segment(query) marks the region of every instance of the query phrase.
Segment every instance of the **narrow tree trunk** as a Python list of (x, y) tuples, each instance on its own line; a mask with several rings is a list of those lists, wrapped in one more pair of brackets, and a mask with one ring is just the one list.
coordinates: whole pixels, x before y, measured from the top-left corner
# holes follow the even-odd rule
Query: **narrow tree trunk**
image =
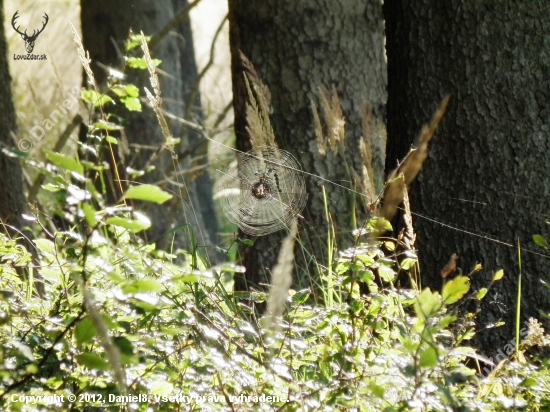
[[(263, 82), (269, 87), (272, 95), (272, 121), (278, 146), (292, 153), (299, 161), (305, 171), (316, 174), (350, 188), (354, 188), (353, 171), (362, 172), (362, 161), (359, 151), (359, 140), (362, 136), (361, 115), (365, 102), (370, 103), (379, 119), (386, 97), (386, 76), (383, 45), (384, 38), (381, 5), (378, 0), (349, 0), (338, 2), (318, 0), (251, 1), (241, 0), (230, 0), (230, 41), (232, 57), (233, 86), (237, 148), (248, 151), (250, 144), (246, 130), (247, 123), (245, 106), (248, 99), (244, 82), (244, 67), (239, 57), (239, 50), (250, 59)], [(360, 210), (361, 200), (355, 198), (350, 192), (306, 175), (309, 198), (300, 236), (304, 248), (297, 252), (299, 284), (306, 284), (313, 280), (315, 263), (326, 265), (327, 249), (326, 241), (327, 231), (322, 186), (325, 186), (329, 208), (340, 239), (345, 240), (355, 226), (350, 209), (355, 203), (359, 226), (365, 214)], [(338, 91), (346, 121), (346, 149), (338, 155), (328, 153), (325, 158), (318, 153), (311, 107), (311, 99), (319, 105), (319, 87), (330, 89), (334, 85)], [(245, 278), (238, 281), (237, 288), (268, 282), (269, 272), (275, 261), (280, 242), (285, 235), (281, 232), (256, 239), (255, 245), (244, 252), (247, 271)]]
[[(3, 223), (16, 226), (21, 228), (21, 214), (26, 211), (26, 202), (23, 190), (23, 184), (22, 171), (18, 160), (8, 156), (4, 153), (0, 151), (0, 174), (1, 182), (0, 189), (1, 193), (0, 198), (0, 217)], [(6, 149), (14, 146), (14, 142), (10, 132), (15, 133), (16, 129), (15, 112), (12, 100), (11, 81), (7, 59), (7, 48), (4, 29), (0, 30), (0, 141), (1, 149)], [(3, 8), (3, 2), (0, 2), (0, 13), (1, 21), (4, 21)]]
[[(11, 134), (17, 132), (15, 111), (12, 99), (11, 80), (7, 58), (7, 47), (4, 29), (3, 26), (0, 30), (0, 231), (6, 232), (11, 236), (20, 237), (21, 233), (25, 234), (24, 243), (27, 249), (33, 256), (33, 263), (37, 264), (38, 260), (33, 244), (27, 240), (32, 239), (32, 232), (24, 230), (27, 224), (22, 218), (22, 213), (28, 213), (27, 203), (24, 191), (22, 168), (18, 159), (7, 155), (4, 150), (16, 146)], [(4, 21), (3, 1), (0, 0), (0, 22)], [(43, 293), (43, 285), (40, 280), (36, 285), (38, 292)], [(38, 272), (35, 271), (35, 278), (38, 279)]]
[[(205, 171), (198, 177), (188, 172), (178, 179), (173, 176), (176, 171), (181, 172), (204, 163), (206, 148), (200, 141), (204, 139), (194, 132), (184, 128), (181, 122), (167, 118), (172, 136), (182, 139), (181, 145), (175, 149), (179, 155), (176, 167), (168, 150), (161, 151), (154, 161), (155, 170), (144, 177), (145, 182), (164, 182), (162, 188), (176, 194), (171, 202), (160, 205), (141, 205), (152, 219), (153, 225), (148, 234), (149, 239), (156, 239), (174, 228), (187, 223), (193, 228), (198, 244), (211, 245), (217, 230), (216, 219), (212, 212), (211, 185), (208, 175)], [(126, 0), (117, 2), (82, 0), (82, 26), (84, 46), (91, 53), (92, 67), (101, 86), (105, 86), (107, 72), (99, 67), (98, 63), (120, 69), (125, 65), (118, 50), (123, 50), (131, 28), (135, 34), (142, 31), (147, 35), (155, 34), (174, 19), (174, 14), (187, 7), (187, 0), (164, 0), (155, 2)], [(164, 102), (163, 109), (183, 119), (187, 113), (193, 116), (192, 120), (198, 121), (202, 119), (199, 96), (192, 100), (193, 107), (186, 111), (185, 103), (198, 76), (195, 61), (189, 20), (187, 19), (175, 28), (151, 51), (154, 58), (162, 60), (160, 68), (165, 74), (159, 74)], [(129, 122), (126, 132), (131, 149), (127, 159), (133, 159), (132, 167), (138, 170), (147, 164), (157, 148), (163, 145), (164, 141), (158, 122), (152, 110), (144, 106), (143, 112), (132, 115), (124, 113)], [(151, 88), (147, 71), (138, 72), (130, 70), (127, 81), (138, 85), (142, 96), (144, 87)], [(175, 233), (175, 247), (189, 247), (187, 229), (181, 229)], [(170, 247), (173, 233), (158, 240), (157, 245), (161, 247)], [(170, 176), (173, 183), (179, 181), (180, 185), (170, 183), (165, 179)], [(142, 149), (135, 149), (134, 144), (141, 145)], [(144, 150), (143, 146), (149, 146), (152, 150)]]
[(550, 168), (549, 112), (548, 107), (550, 88), (547, 28), (550, 4), (543, 0), (524, 2), (482, 0), (474, 2), (452, 0), (441, 2), (422, 0), (386, 0), (385, 5), (389, 83), (388, 112), (388, 168), (406, 153), (419, 130), (444, 95), (452, 94), (451, 106), (433, 143), (429, 158), (411, 194), (412, 210), (418, 214), (415, 219), (424, 285), (440, 288), (440, 271), (453, 253), (460, 255), (459, 265), (464, 273), (470, 272), (477, 261), (483, 265), (484, 271), (471, 277), (474, 288), (487, 287), (495, 270), (503, 268), (506, 275), (489, 294), (482, 307), (480, 329), (503, 318), (507, 326), (479, 335), (479, 342), (489, 352), (494, 353), (513, 338), (519, 273), (517, 243), (521, 242), (522, 288), (522, 321), (550, 310), (549, 290), (540, 281), (549, 281), (550, 261), (545, 251), (533, 244), (532, 236), (537, 233), (549, 234), (545, 221), (550, 205), (550, 184), (547, 178)]

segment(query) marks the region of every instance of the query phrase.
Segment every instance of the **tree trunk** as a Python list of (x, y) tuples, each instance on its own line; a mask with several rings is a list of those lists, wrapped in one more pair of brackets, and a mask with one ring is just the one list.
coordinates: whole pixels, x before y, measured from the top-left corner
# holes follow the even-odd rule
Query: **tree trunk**
[[(0, 231), (6, 232), (11, 236), (20, 237), (22, 232), (26, 235), (23, 241), (27, 249), (33, 256), (33, 265), (38, 262), (34, 246), (29, 240), (33, 237), (31, 232), (25, 230), (27, 224), (22, 218), (22, 213), (28, 213), (27, 203), (24, 191), (22, 168), (18, 159), (7, 155), (4, 150), (16, 146), (11, 134), (17, 132), (15, 111), (12, 99), (11, 80), (7, 58), (7, 47), (4, 29), (3, 26), (0, 30), (0, 227)], [(43, 292), (43, 282), (37, 278), (39, 274), (35, 271), (35, 279), (39, 280), (35, 285), (39, 294)], [(3, 1), (0, 0), (0, 21), (4, 22), (4, 14)]]
[(452, 94), (452, 103), (432, 144), (429, 157), (418, 180), (411, 189), (412, 210), (416, 213), (415, 224), (424, 285), (440, 288), (442, 282), (439, 273), (453, 252), (460, 256), (459, 265), (464, 273), (469, 273), (477, 261), (484, 266), (483, 272), (472, 277), (473, 288), (487, 287), (496, 269), (504, 268), (505, 279), (496, 284), (482, 306), (480, 329), (504, 317), (507, 326), (479, 335), (478, 342), (488, 352), (495, 352), (514, 337), (515, 313), (519, 272), (517, 242), (521, 242), (522, 288), (522, 321), (550, 310), (549, 290), (541, 285), (541, 280), (549, 281), (550, 259), (531, 241), (535, 233), (548, 233), (545, 216), (550, 208), (550, 182), (545, 177), (550, 169), (549, 111), (548, 106), (550, 88), (547, 26), (550, 13), (550, 3), (544, 0), (524, 2), (482, 0), (474, 2), (413, 0), (386, 0), (385, 5), (388, 65), (388, 168), (407, 153), (414, 138), (444, 95)]
[[(19, 161), (15, 158), (7, 156), (4, 152), (0, 152), (0, 176), (1, 180), (0, 191), (0, 218), (4, 224), (12, 225), (18, 228), (22, 228), (21, 215), (27, 209), (25, 196), (22, 190), (23, 184), (22, 171)], [(10, 132), (15, 133), (16, 129), (15, 111), (12, 100), (11, 85), (11, 79), (7, 59), (7, 47), (5, 36), (4, 29), (0, 30), (0, 144), (2, 150), (15, 146), (15, 143)], [(3, 0), (0, 4), (0, 13), (1, 21), (4, 21)]]
[[(153, 225), (147, 235), (150, 240), (157, 239), (172, 229), (187, 223), (193, 228), (198, 244), (212, 245), (217, 233), (217, 223), (212, 207), (211, 184), (207, 171), (198, 176), (188, 173), (179, 178), (173, 177), (174, 173), (190, 169), (205, 162), (206, 146), (201, 143), (202, 138), (198, 133), (185, 129), (180, 122), (167, 118), (172, 136), (181, 138), (181, 143), (176, 149), (179, 156), (175, 171), (171, 154), (166, 150), (162, 150), (154, 162), (155, 170), (145, 175), (143, 182), (164, 182), (162, 188), (176, 194), (171, 201), (161, 205), (147, 204), (139, 207), (151, 217)], [(107, 72), (99, 67), (98, 63), (118, 69), (125, 65), (118, 50), (123, 50), (131, 28), (137, 35), (141, 30), (147, 35), (154, 35), (171, 21), (176, 13), (188, 6), (187, 0), (137, 1), (124, 0), (119, 2), (82, 0), (82, 26), (84, 46), (90, 53), (97, 82), (104, 88), (107, 80)], [(192, 121), (201, 121), (200, 94), (187, 101), (198, 77), (196, 68), (189, 18), (175, 27), (151, 52), (153, 57), (162, 60), (160, 68), (165, 74), (159, 73), (164, 109), (180, 118), (190, 114)], [(156, 151), (165, 141), (155, 115), (151, 109), (144, 106), (141, 113), (123, 115), (130, 121), (126, 130), (131, 150), (126, 159), (133, 159), (132, 167), (139, 170), (145, 166)], [(137, 85), (144, 97), (144, 86), (151, 90), (148, 71), (129, 70), (127, 81)], [(187, 230), (181, 229), (175, 232), (175, 247), (189, 247)], [(172, 233), (157, 240), (157, 245), (164, 248), (171, 247)], [(185, 181), (185, 186), (181, 187), (165, 180), (168, 175), (173, 183)], [(188, 111), (185, 103), (193, 104)], [(149, 145), (151, 151), (142, 148)], [(135, 149), (137, 143), (142, 149)]]
[[(362, 135), (361, 116), (366, 101), (374, 110), (374, 115), (381, 120), (386, 97), (386, 75), (383, 45), (384, 37), (381, 4), (378, 0), (348, 0), (340, 2), (317, 0), (252, 1), (229, 0), (230, 38), (237, 149), (250, 150), (245, 105), (248, 100), (243, 73), (246, 68), (239, 57), (239, 50), (253, 63), (259, 76), (271, 91), (273, 113), (271, 117), (278, 147), (291, 152), (298, 160), (304, 170), (352, 189), (355, 189), (353, 171), (361, 172), (363, 162), (359, 153), (359, 141)], [(362, 225), (361, 199), (357, 199), (348, 191), (306, 175), (309, 198), (302, 224), (301, 241), (304, 247), (297, 254), (299, 284), (307, 284), (312, 280), (315, 263), (327, 265), (327, 228), (322, 190), (324, 184), (331, 214), (340, 238), (345, 243), (355, 225), (349, 206), (357, 204), (358, 225)], [(311, 99), (319, 105), (319, 86), (331, 89), (334, 84), (338, 92), (346, 122), (345, 147), (337, 156), (332, 153), (322, 156), (318, 152), (311, 109)], [(257, 238), (253, 247), (245, 251), (246, 278), (237, 280), (237, 288), (267, 283), (284, 232)], [(377, 159), (382, 170), (383, 159)]]

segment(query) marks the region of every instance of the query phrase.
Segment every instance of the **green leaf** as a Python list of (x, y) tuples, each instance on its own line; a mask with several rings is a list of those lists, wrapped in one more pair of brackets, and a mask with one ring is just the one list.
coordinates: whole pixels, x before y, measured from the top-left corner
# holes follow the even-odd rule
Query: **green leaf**
[(29, 374), (34, 374), (38, 373), (38, 368), (36, 364), (28, 364), (26, 368), (26, 372)]
[[(129, 230), (135, 233), (148, 229), (151, 225), (151, 221), (142, 214), (140, 220), (133, 220), (128, 218), (118, 217), (112, 217), (107, 220), (106, 223), (112, 225), (121, 227)], [(137, 213), (134, 214), (138, 215)]]
[(23, 343), (17, 340), (13, 339), (9, 342), (15, 349), (16, 349), (26, 358), (32, 362), (34, 362), (35, 358), (30, 347)]
[(375, 383), (375, 382), (371, 380), (368, 386), (371, 392), (376, 396), (382, 399), (384, 398), (385, 390), (384, 386), (379, 385)]
[[(144, 58), (130, 57), (127, 59), (127, 63), (130, 68), (139, 69), (143, 69), (143, 70), (147, 69), (147, 64)], [(159, 66), (161, 62), (161, 60), (157, 59), (152, 59), (153, 63), (155, 67)]]
[(140, 112), (142, 109), (141, 103), (139, 99), (135, 97), (126, 97), (120, 99), (121, 101), (129, 111), (135, 111)]
[(91, 342), (97, 334), (97, 330), (91, 318), (87, 317), (78, 323), (75, 329), (75, 338), (78, 346), (81, 347), (83, 344)]
[(185, 275), (174, 277), (173, 280), (174, 282), (179, 281), (177, 282), (188, 283), (196, 283), (199, 281), (199, 277), (197, 275), (193, 274), (187, 274), (189, 275)]
[(42, 185), (42, 189), (46, 190), (53, 193), (62, 191), (65, 188), (59, 185), (56, 185), (49, 183), (48, 184)]
[(530, 377), (527, 377), (524, 382), (523, 386), (526, 388), (529, 388), (539, 386), (539, 382), (534, 378)]
[(291, 294), (289, 290), (289, 293), (291, 295), (292, 301), (294, 305), (299, 306), (303, 304), (309, 297), (311, 293), (311, 289), (301, 289), (303, 290), (296, 291), (292, 293)]
[(335, 272), (339, 275), (340, 275), (348, 271), (350, 267), (350, 262), (348, 261), (344, 261), (340, 262), (336, 265)]
[(372, 284), (375, 280), (374, 273), (370, 270), (364, 270), (358, 272), (359, 278), (360, 280), (368, 285)]
[(111, 122), (103, 121), (105, 120), (100, 120), (93, 125), (98, 129), (110, 131), (118, 131), (123, 129), (123, 127), (117, 124)]
[(123, 97), (127, 96), (127, 92), (125, 87), (121, 85), (117, 85), (113, 87), (112, 88), (111, 90), (119, 97)]
[(437, 351), (431, 346), (430, 345), (427, 349), (420, 354), (419, 363), (420, 367), (431, 368), (435, 367), (438, 363)]
[(66, 170), (78, 173), (82, 175), (84, 172), (84, 168), (82, 164), (77, 160), (73, 158), (60, 153), (49, 151), (45, 152), (46, 157), (50, 162), (59, 167)]
[(469, 278), (465, 276), (458, 276), (445, 284), (443, 288), (442, 295), (443, 299), (446, 304), (453, 304), (459, 300), (469, 291), (470, 287)]
[(377, 217), (370, 219), (367, 226), (373, 231), (376, 232), (384, 232), (391, 231), (392, 227), (390, 222), (383, 218)]
[(108, 143), (116, 145), (118, 145), (118, 141), (113, 136), (109, 136), (109, 135), (105, 137), (105, 139)]
[(149, 184), (142, 184), (144, 185), (134, 186), (129, 188), (126, 192), (124, 196), (127, 199), (133, 199), (152, 202), (156, 203), (161, 204), (174, 197), (157, 186)]
[(113, 337), (113, 343), (117, 346), (121, 353), (125, 355), (130, 356), (134, 354), (134, 347), (131, 341), (125, 337), (121, 336), (117, 337)]
[(109, 370), (109, 364), (99, 356), (94, 353), (81, 353), (83, 354), (76, 355), (76, 359), (79, 364), (89, 369), (103, 371)]
[(504, 274), (503, 269), (499, 269), (493, 276), (493, 281), (497, 281), (503, 278)]
[(445, 316), (440, 319), (439, 326), (441, 329), (445, 329), (457, 319), (456, 316), (452, 316), (452, 315), (450, 316)]
[(386, 282), (392, 282), (394, 279), (396, 275), (395, 271), (390, 268), (384, 266), (380, 266), (378, 269), (378, 273), (382, 280)]
[(131, 35), (127, 43), (126, 44), (126, 51), (129, 51), (137, 47), (141, 46), (142, 42), (142, 38), (144, 37), (147, 43), (150, 40), (151, 36), (143, 36), (140, 34), (133, 34), (135, 35)]
[(91, 104), (95, 107), (100, 107), (110, 102), (113, 102), (112, 98), (106, 95), (103, 95), (93, 90), (83, 90), (81, 96), (83, 101), (87, 103)]
[(538, 234), (534, 234), (536, 235), (533, 235), (533, 241), (539, 246), (546, 248), (548, 247), (548, 245), (544, 237)]
[(400, 265), (403, 270), (409, 270), (417, 263), (417, 259), (413, 258), (406, 258), (401, 261)]
[(33, 239), (33, 243), (37, 246), (38, 249), (44, 253), (48, 254), (55, 255), (56, 251), (55, 248), (55, 244), (51, 241), (47, 239)]
[(254, 245), (254, 241), (251, 239), (242, 239), (238, 238), (237, 241), (243, 245), (243, 246), (250, 247)]
[(162, 285), (155, 280), (151, 279), (142, 279), (144, 280), (139, 280), (123, 288), (124, 293), (149, 293), (151, 292), (158, 293), (162, 291)]
[(481, 288), (476, 295), (476, 299), (481, 300), (486, 296), (488, 290), (486, 289), (488, 288)]
[(154, 382), (150, 385), (149, 390), (152, 395), (163, 396), (167, 396), (171, 394), (174, 388), (174, 387), (171, 383), (164, 381), (158, 381)]
[(95, 210), (91, 204), (87, 203), (82, 203), (81, 206), (84, 213), (87, 224), (91, 227), (95, 227), (97, 223), (97, 221), (95, 215)]
[(429, 288), (425, 288), (417, 298), (415, 305), (415, 312), (420, 319), (426, 319), (436, 314), (442, 305), (441, 301), (441, 297), (438, 292), (431, 292)]
[(374, 265), (374, 261), (373, 257), (366, 255), (358, 255), (357, 258), (360, 261), (367, 267), (370, 267)]
[(125, 87), (125, 91), (129, 97), (138, 97), (139, 95), (139, 88), (132, 84), (130, 84)]

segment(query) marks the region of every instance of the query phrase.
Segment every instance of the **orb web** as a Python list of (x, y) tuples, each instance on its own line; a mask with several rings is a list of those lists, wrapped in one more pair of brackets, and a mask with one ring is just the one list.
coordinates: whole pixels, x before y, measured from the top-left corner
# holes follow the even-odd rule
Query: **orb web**
[(238, 225), (241, 230), (248, 234), (258, 236), (269, 234), (289, 226), (291, 222), (304, 209), (307, 199), (305, 182), (298, 162), (289, 152), (272, 147), (260, 147), (245, 153), (237, 153), (226, 164), (222, 172), (222, 190), (215, 196), (221, 199), (221, 208), (229, 220)]

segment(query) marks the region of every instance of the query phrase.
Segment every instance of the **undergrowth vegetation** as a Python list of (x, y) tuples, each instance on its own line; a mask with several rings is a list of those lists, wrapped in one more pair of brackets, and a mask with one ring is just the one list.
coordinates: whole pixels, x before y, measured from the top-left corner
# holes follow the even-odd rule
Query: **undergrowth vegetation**
[[(199, 250), (163, 252), (138, 236), (151, 222), (128, 201), (162, 202), (172, 196), (154, 185), (130, 186), (119, 205), (106, 205), (99, 180), (106, 169), (102, 146), (117, 143), (111, 132), (119, 127), (105, 115), (90, 127), (85, 150), (96, 155), (94, 162), (52, 152), (47, 156), (50, 163), (39, 166), (46, 177), (44, 188), (52, 194), (50, 211), (65, 222), (64, 229), (48, 226), (40, 213), (28, 217), (36, 235), (34, 242), (40, 259), (36, 264), (20, 240), (0, 235), (0, 404), (1, 410), (101, 410), (172, 411), (177, 410), (280, 411), (445, 411), (547, 410), (550, 406), (549, 393), (550, 378), (545, 363), (528, 362), (525, 353), (531, 346), (544, 344), (546, 337), (535, 319), (521, 331), (521, 345), (505, 350), (506, 357), (496, 362), (484, 358), (467, 344), (475, 332), (475, 314), (465, 311), (465, 302), (482, 302), (488, 290), (471, 291), (468, 276), (462, 274), (446, 281), (440, 292), (420, 288), (417, 277), (418, 263), (415, 252), (401, 239), (380, 236), (392, 227), (384, 218), (374, 218), (356, 233), (356, 246), (332, 255), (319, 282), (324, 298), (312, 298), (310, 289), (290, 290), (285, 311), (276, 329), (249, 305), (270, 299), (262, 292), (232, 293), (231, 275), (245, 270), (234, 261), (211, 266)], [(109, 103), (118, 99), (130, 110), (139, 110), (138, 91), (130, 85), (119, 86), (104, 96), (96, 91), (83, 91), (83, 98), (91, 105), (106, 111)], [(408, 279), (411, 289), (396, 288), (399, 279)], [(33, 286), (36, 279), (44, 283), (44, 293), (38, 293)], [(493, 275), (494, 283), (502, 279), (502, 272)], [(151, 68), (146, 58), (141, 68)]]

